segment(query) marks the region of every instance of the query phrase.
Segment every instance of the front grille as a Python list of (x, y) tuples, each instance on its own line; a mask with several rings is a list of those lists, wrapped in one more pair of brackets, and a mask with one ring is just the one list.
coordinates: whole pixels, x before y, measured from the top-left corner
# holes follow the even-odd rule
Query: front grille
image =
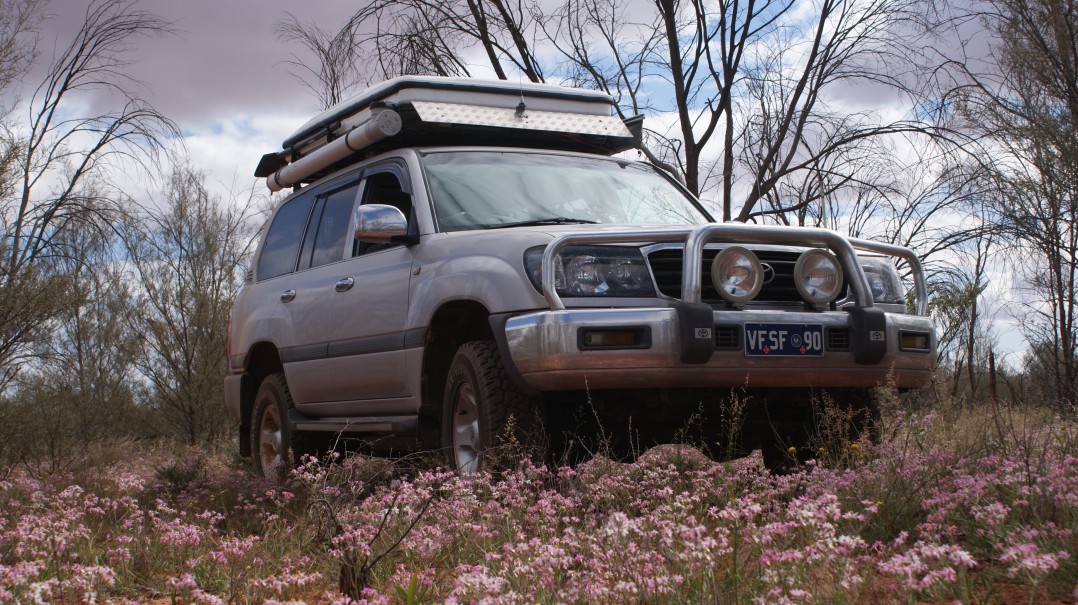
[[(798, 251), (753, 250), (761, 262), (773, 269), (774, 277), (765, 283), (755, 301), (777, 303), (804, 302), (794, 283), (794, 268), (800, 255)], [(681, 299), (681, 277), (683, 257), (683, 248), (668, 248), (654, 251), (648, 254), (648, 259), (660, 293), (673, 298)], [(724, 302), (713, 285), (710, 274), (711, 263), (719, 253), (719, 249), (705, 249), (703, 253), (702, 272), (702, 301), (712, 304), (720, 304)], [(846, 295), (846, 285), (837, 299), (842, 300)]]

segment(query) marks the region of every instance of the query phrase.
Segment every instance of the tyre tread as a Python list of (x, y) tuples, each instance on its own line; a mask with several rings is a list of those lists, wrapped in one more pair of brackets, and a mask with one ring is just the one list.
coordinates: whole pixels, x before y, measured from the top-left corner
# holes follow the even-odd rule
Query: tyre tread
[[(495, 447), (506, 444), (506, 439), (515, 439), (517, 443), (532, 448), (537, 446), (545, 452), (542, 429), (542, 424), (539, 420), (540, 407), (538, 398), (523, 391), (508, 374), (495, 343), (489, 340), (476, 340), (462, 343), (454, 356), (448, 379), (450, 383), (455, 379), (456, 369), (462, 363), (467, 364), (475, 375), (477, 393), (482, 399), (480, 404), (481, 430), (486, 447)], [(449, 422), (451, 401), (447, 399), (443, 413), (445, 422)], [(512, 435), (506, 435), (506, 429), (510, 419), (514, 418)], [(452, 463), (452, 449), (447, 451), (448, 460)], [(442, 428), (445, 436), (450, 429), (448, 424)], [(451, 397), (450, 392), (451, 385), (447, 383), (447, 397)], [(446, 445), (451, 448), (451, 443), (446, 435)]]
[[(535, 399), (522, 391), (513, 381), (506, 371), (496, 344), (491, 341), (473, 341), (469, 344), (479, 364), (482, 378), (487, 380), (492, 403), (491, 416), (497, 420), (495, 427), (499, 433), (511, 416), (519, 423), (528, 423), (531, 415), (535, 413)], [(518, 424), (518, 428), (523, 428), (522, 424)]]

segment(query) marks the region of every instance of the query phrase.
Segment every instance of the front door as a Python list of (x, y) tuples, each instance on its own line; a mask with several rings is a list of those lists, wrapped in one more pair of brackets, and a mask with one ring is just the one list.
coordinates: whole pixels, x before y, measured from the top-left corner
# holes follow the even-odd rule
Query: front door
[[(405, 325), (407, 318), (409, 286), (413, 256), (412, 249), (401, 244), (364, 244), (349, 237), (344, 245), (346, 259), (319, 267), (328, 290), (319, 308), (329, 332), (324, 368), (333, 378), (331, 390), (316, 406), (310, 406), (305, 411), (319, 415), (372, 415), (414, 411), (414, 386), (408, 384), (405, 357)], [(412, 216), (411, 198), (401, 186), (402, 170), (397, 163), (368, 169), (360, 186), (361, 204), (394, 204), (408, 216)], [(349, 219), (349, 235), (355, 227)]]

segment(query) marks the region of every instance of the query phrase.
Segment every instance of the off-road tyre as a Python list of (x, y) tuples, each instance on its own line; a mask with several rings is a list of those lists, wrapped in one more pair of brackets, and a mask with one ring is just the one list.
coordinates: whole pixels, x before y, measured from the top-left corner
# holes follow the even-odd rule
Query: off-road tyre
[(546, 453), (548, 442), (543, 425), (541, 399), (522, 390), (506, 372), (495, 342), (488, 340), (465, 342), (457, 349), (447, 374), (442, 407), (441, 444), (446, 463), (454, 470), (464, 473), (508, 467), (517, 463), (528, 455), (540, 461)]
[(294, 465), (298, 463), (303, 453), (308, 453), (308, 440), (305, 434), (292, 432), (287, 424), (288, 411), (295, 406), (283, 373), (277, 373), (266, 377), (261, 383), (254, 402), (252, 413), (250, 438), (252, 470), (255, 474), (280, 483), (285, 481)]

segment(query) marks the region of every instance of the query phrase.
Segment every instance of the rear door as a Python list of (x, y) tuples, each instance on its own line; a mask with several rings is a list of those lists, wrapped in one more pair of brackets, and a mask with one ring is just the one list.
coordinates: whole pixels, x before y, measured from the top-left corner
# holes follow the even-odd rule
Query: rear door
[(360, 183), (357, 176), (333, 184), (314, 193), (310, 215), (300, 240), (295, 271), (289, 276), (281, 298), (291, 331), (288, 343), (282, 342), (281, 355), (289, 387), (297, 406), (302, 409), (307, 405), (334, 399), (336, 376), (327, 363), (329, 342), (340, 335), (332, 316), (332, 303), (338, 287), (335, 266), (342, 262), (351, 220), (351, 213), (356, 201)]

